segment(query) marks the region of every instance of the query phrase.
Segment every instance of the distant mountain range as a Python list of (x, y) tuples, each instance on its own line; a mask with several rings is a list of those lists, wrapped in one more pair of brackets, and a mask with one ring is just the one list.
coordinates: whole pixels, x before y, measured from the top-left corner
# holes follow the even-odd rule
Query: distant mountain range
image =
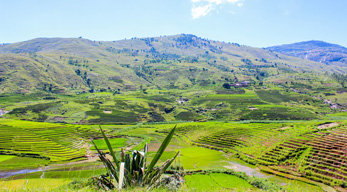
[(110, 41), (95, 41), (79, 38), (40, 38), (22, 42), (8, 44), (0, 46), (0, 92), (31, 92), (37, 90), (59, 93), (91, 91), (98, 91), (132, 89), (136, 89), (142, 86), (154, 86), (160, 88), (187, 88), (197, 86), (221, 85), (226, 82), (232, 83), (234, 79), (258, 82), (271, 78), (277, 78), (281, 75), (308, 72), (322, 73), (326, 72), (347, 73), (346, 58), (346, 48), (321, 42), (312, 41), (289, 45), (278, 46), (265, 49), (243, 46), (236, 43), (227, 43), (204, 39), (194, 35), (182, 34), (178, 35), (144, 38), (133, 38), (128, 40)]
[(265, 49), (281, 53), (287, 55), (297, 57), (314, 61), (331, 65), (343, 66), (347, 66), (347, 48), (339, 45), (327, 43), (322, 41), (312, 41), (308, 41), (296, 43), (270, 47)]

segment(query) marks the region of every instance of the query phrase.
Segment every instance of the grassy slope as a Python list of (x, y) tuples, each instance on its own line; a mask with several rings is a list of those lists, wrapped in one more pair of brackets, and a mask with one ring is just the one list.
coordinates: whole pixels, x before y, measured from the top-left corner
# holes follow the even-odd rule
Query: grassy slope
[[(166, 87), (172, 83), (178, 87), (190, 87), (203, 80), (221, 82), (221, 77), (233, 79), (235, 75), (240, 79), (247, 78), (254, 79), (256, 71), (245, 68), (245, 64), (240, 60), (249, 59), (255, 65), (278, 65), (273, 67), (259, 68), (259, 72), (266, 72), (269, 76), (288, 73), (286, 68), (290, 68), (290, 72), (313, 71), (319, 72), (332, 70), (329, 66), (297, 58), (281, 55), (262, 49), (236, 45), (203, 39), (189, 35), (178, 35), (172, 36), (141, 39), (124, 40), (111, 42), (95, 42), (83, 39), (43, 38), (1, 46), (0, 51), (1, 78), (5, 79), (0, 84), (0, 88), (5, 92), (42, 90), (45, 83), (53, 85), (53, 92), (67, 92), (86, 91), (92, 88), (97, 90), (110, 88), (113, 90), (137, 87), (141, 85), (151, 85)], [(82, 74), (87, 71), (87, 78), (91, 79), (91, 85), (87, 85), (85, 79), (75, 73), (78, 68)], [(160, 62), (144, 64), (144, 62), (158, 60)], [(194, 61), (188, 57), (199, 59)], [(203, 72), (203, 68), (208, 69)]]
[[(150, 89), (145, 92), (141, 91), (132, 91), (114, 95), (108, 92), (98, 93), (88, 93), (79, 95), (71, 96), (53, 94), (48, 94), (40, 96), (31, 94), (23, 95), (12, 95), (0, 97), (0, 101), (3, 101), (0, 107), (6, 110), (13, 110), (9, 113), (4, 115), (5, 118), (24, 119), (30, 120), (52, 122), (80, 123), (96, 124), (100, 123), (107, 124), (128, 124), (138, 122), (156, 122), (181, 120), (185, 121), (212, 120), (304, 120), (330, 118), (325, 116), (326, 113), (333, 113), (336, 111), (331, 109), (321, 100), (312, 97), (307, 94), (301, 94), (293, 92), (286, 92), (285, 89), (271, 86), (271, 88), (265, 89), (256, 88), (228, 90), (212, 87), (204, 89), (199, 88), (186, 90), (176, 89), (166, 90)], [(177, 103), (183, 98), (187, 101), (183, 103)], [(43, 99), (47, 97), (53, 97), (53, 99)], [(21, 102), (21, 97), (25, 100)]]

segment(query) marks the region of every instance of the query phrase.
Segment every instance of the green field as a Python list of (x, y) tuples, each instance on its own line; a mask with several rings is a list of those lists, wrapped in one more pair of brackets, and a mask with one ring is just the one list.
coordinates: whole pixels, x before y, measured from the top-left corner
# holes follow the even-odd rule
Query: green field
[[(180, 151), (181, 153), (177, 160), (172, 164), (173, 168), (180, 167), (191, 173), (184, 177), (186, 181), (180, 190), (207, 191), (235, 190), (242, 191), (277, 190), (281, 188), (291, 191), (320, 191), (325, 190), (332, 191), (334, 187), (344, 187), (345, 166), (343, 157), (335, 155), (335, 153), (346, 153), (338, 147), (343, 147), (346, 143), (336, 140), (345, 138), (347, 121), (337, 121), (338, 125), (333, 127), (319, 128), (323, 124), (332, 122), (322, 121), (243, 122), (212, 122), (187, 122), (177, 123), (177, 130), (173, 139), (167, 150), (161, 158), (160, 163), (174, 156), (175, 152)], [(2, 131), (2, 140), (11, 138), (11, 142), (1, 142), (2, 153), (11, 155), (1, 155), (0, 172), (16, 171), (27, 169), (41, 169), (37, 172), (15, 175), (0, 182), (5, 189), (12, 190), (19, 189), (24, 190), (34, 188), (45, 190), (75, 190), (80, 189), (85, 190), (92, 189), (87, 184), (87, 179), (106, 173), (97, 158), (87, 159), (97, 154), (89, 141), (90, 138), (101, 138), (97, 125), (78, 125), (43, 123), (2, 119), (0, 122)], [(140, 149), (145, 142), (149, 142), (149, 160), (151, 160), (165, 135), (175, 124), (153, 123), (152, 124), (126, 125), (108, 125), (102, 126), (110, 138), (111, 145), (118, 151), (120, 147), (128, 147), (128, 149)], [(102, 139), (93, 140), (100, 149), (106, 149), (106, 144)], [(49, 144), (58, 147), (43, 150), (41, 146)], [(43, 183), (55, 182), (53, 186), (46, 189)], [(15, 133), (10, 130), (21, 129), (26, 135)], [(204, 173), (194, 172), (202, 170), (213, 171)], [(42, 177), (43, 184), (36, 183)], [(75, 150), (75, 154), (68, 152)], [(232, 174), (225, 174), (229, 170)], [(72, 131), (76, 134), (67, 134)], [(22, 184), (27, 179), (26, 185)], [(73, 158), (76, 153), (77, 159)], [(334, 164), (329, 164), (332, 160)], [(328, 143), (325, 145), (319, 143)]]
[[(126, 145), (127, 139), (123, 138), (111, 138), (113, 139), (109, 139), (110, 143), (113, 149), (114, 148), (118, 148), (125, 147)], [(94, 140), (95, 145), (100, 149), (104, 150), (107, 149), (107, 146), (104, 140), (102, 139), (98, 140)], [(95, 149), (94, 145), (92, 148), (93, 149)]]
[(208, 149), (197, 147), (192, 147), (188, 148), (183, 148), (178, 150), (181, 151), (181, 162), (186, 170), (199, 169), (220, 168), (224, 167), (223, 166), (223, 162), (227, 160), (227, 159), (224, 155), (223, 157), (223, 152), (216, 151)]

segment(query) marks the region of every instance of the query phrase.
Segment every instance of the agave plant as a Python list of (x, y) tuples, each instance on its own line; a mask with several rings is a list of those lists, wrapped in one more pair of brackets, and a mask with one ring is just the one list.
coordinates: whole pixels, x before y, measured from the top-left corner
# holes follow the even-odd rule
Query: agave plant
[(99, 126), (103, 137), (108, 147), (110, 154), (114, 161), (109, 160), (106, 155), (103, 151), (99, 150), (94, 142), (93, 143), (99, 155), (98, 155), (100, 159), (104, 164), (107, 170), (109, 178), (102, 176), (97, 180), (98, 186), (107, 189), (115, 188), (115, 183), (118, 183), (118, 188), (122, 188), (135, 187), (139, 186), (152, 188), (158, 184), (158, 180), (161, 176), (178, 156), (180, 152), (179, 152), (171, 159), (169, 159), (159, 167), (156, 167), (158, 161), (170, 142), (173, 136), (176, 126), (171, 130), (162, 143), (151, 162), (148, 167), (147, 165), (146, 167), (147, 161), (148, 146), (146, 142), (143, 151), (134, 151), (130, 154), (125, 152), (123, 148), (121, 150), (121, 156), (120, 160), (117, 159), (115, 154), (109, 141), (101, 127)]

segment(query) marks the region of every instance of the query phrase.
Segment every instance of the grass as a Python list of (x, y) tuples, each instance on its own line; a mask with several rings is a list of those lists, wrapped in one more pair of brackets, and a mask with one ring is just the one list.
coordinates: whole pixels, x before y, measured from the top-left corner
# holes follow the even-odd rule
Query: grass
[(222, 168), (223, 166), (223, 161), (226, 161), (227, 159), (222, 152), (217, 151), (209, 149), (198, 147), (192, 147), (188, 148), (185, 148), (179, 149), (181, 152), (181, 162), (185, 170), (191, 170), (202, 169), (211, 168)]
[[(73, 94), (69, 96), (58, 94), (50, 94), (55, 100), (46, 100), (34, 98), (30, 101), (25, 101), (17, 103), (9, 99), (10, 103), (0, 107), (13, 111), (3, 116), (8, 118), (59, 123), (90, 124), (134, 124), (138, 122), (144, 123), (149, 122), (180, 121), (238, 120), (303, 120), (320, 119), (326, 117), (326, 114), (335, 113), (339, 111), (331, 111), (328, 105), (324, 105), (323, 99), (313, 99), (314, 91), (308, 93), (302, 94), (289, 91), (289, 88), (282, 88), (275, 86), (271, 86), (271, 90), (257, 87), (253, 88), (245, 88), (243, 94), (219, 94), (221, 87), (213, 87), (206, 89), (195, 87), (183, 90), (177, 89), (163, 90), (156, 88), (147, 89), (146, 95), (141, 91), (128, 91), (121, 94), (113, 94), (109, 92), (93, 93), (86, 93), (79, 95)], [(176, 101), (181, 98), (188, 99), (185, 103), (180, 104)], [(250, 107), (256, 107), (258, 110), (251, 110)]]
[(291, 100), (292, 100), (289, 96), (281, 94), (278, 90), (269, 91), (263, 90), (259, 90), (261, 91), (256, 91), (258, 97), (267, 102), (274, 103), (278, 103), (287, 102)]
[(103, 169), (93, 169), (95, 168), (90, 169), (86, 166), (87, 170), (80, 169), (82, 170), (66, 170), (68, 171), (62, 170), (51, 170), (43, 172), (37, 172), (19, 175), (13, 176), (5, 180), (9, 180), (28, 179), (40, 179), (41, 177), (45, 179), (57, 179), (61, 178), (70, 179), (79, 179), (84, 178), (89, 179), (93, 177), (97, 177), (101, 175), (102, 174), (106, 174), (106, 171)]
[(4, 191), (51, 191), (56, 189), (61, 186), (69, 184), (72, 180), (70, 179), (43, 179), (18, 179), (20, 180), (4, 181), (0, 181), (1, 190)]
[(195, 191), (221, 191), (223, 188), (215, 182), (213, 181), (209, 175), (195, 174), (193, 175), (188, 175), (183, 178), (186, 180), (186, 184), (187, 184), (190, 190)]
[(347, 112), (339, 112), (341, 113), (327, 114), (329, 116), (334, 116), (343, 117), (347, 117)]
[(13, 158), (17, 156), (9, 155), (0, 155), (0, 162), (2, 162)]
[(233, 175), (226, 174), (220, 173), (212, 173), (208, 175), (212, 178), (212, 180), (215, 182), (220, 186), (223, 188), (232, 189), (242, 190), (246, 191), (250, 189), (254, 189), (255, 188), (246, 181), (245, 180)]
[[(110, 145), (111, 143), (112, 148), (119, 148), (124, 147), (126, 146), (126, 142), (129, 141), (125, 138), (111, 138), (110, 140), (109, 138)], [(94, 142), (98, 148), (104, 150), (108, 148), (104, 140), (102, 139), (97, 139), (99, 140), (94, 140)], [(92, 147), (92, 149), (95, 149), (95, 147)]]
[[(11, 156), (13, 157), (2, 161), (1, 160), (0, 169), (2, 171), (15, 170), (24, 169), (28, 169), (37, 168), (45, 166), (49, 163), (49, 160), (36, 158), (24, 157), (15, 157)], [(0, 158), (2, 156), (1, 154)]]
[(285, 186), (285, 188), (289, 191), (302, 191), (319, 192), (323, 192), (323, 190), (322, 188), (318, 186), (312, 185), (302, 182), (294, 180), (292, 181)]

